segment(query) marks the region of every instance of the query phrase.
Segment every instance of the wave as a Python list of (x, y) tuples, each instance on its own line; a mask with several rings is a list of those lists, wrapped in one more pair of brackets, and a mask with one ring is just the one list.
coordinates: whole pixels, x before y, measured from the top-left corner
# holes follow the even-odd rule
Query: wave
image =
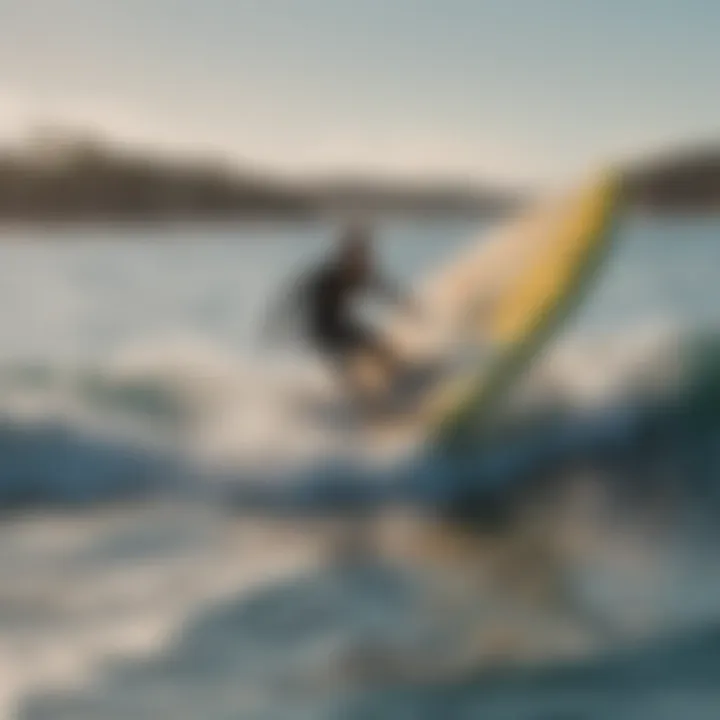
[(353, 512), (390, 503), (407, 503), (444, 512), (512, 505), (518, 493), (528, 495), (582, 469), (600, 474), (626, 494), (659, 487), (659, 476), (673, 476), (687, 498), (714, 498), (714, 478), (720, 465), (716, 449), (720, 422), (720, 335), (711, 333), (683, 336), (658, 333), (568, 342), (543, 358), (522, 384), (491, 432), (478, 438), (473, 451), (462, 455), (441, 454), (425, 447), (392, 462), (377, 457), (373, 446), (356, 441), (348, 408), (320, 372), (297, 361), (272, 366), (262, 359), (238, 361), (214, 350), (166, 348), (130, 354), (98, 366), (73, 368), (31, 363), (0, 367), (0, 499), (4, 505), (98, 502), (179, 490), (233, 502), (240, 509), (268, 512)]
[(5, 512), (30, 507), (77, 507), (112, 501), (143, 499), (179, 488), (185, 475), (182, 464), (172, 454), (155, 451), (137, 444), (124, 442), (57, 422), (21, 422), (5, 419), (0, 424), (0, 503)]

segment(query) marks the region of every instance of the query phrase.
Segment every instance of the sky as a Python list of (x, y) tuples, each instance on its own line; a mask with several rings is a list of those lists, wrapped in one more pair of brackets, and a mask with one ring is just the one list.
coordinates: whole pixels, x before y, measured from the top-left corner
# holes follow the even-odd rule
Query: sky
[(0, 0), (0, 139), (15, 138), (37, 125), (54, 124), (97, 130), (116, 140), (226, 156), (235, 162), (296, 176), (354, 172), (413, 178), (441, 177), (529, 183), (563, 181), (605, 163), (699, 141), (720, 140), (720, 4), (715, 0)]

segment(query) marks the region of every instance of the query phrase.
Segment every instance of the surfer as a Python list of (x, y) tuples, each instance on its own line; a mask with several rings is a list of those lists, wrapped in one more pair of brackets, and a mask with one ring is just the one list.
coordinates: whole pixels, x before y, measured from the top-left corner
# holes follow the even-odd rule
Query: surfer
[(379, 272), (374, 256), (371, 231), (363, 224), (353, 223), (344, 230), (333, 255), (301, 278), (286, 299), (281, 315), (300, 315), (300, 330), (311, 345), (330, 361), (353, 392), (358, 390), (353, 374), (353, 363), (359, 356), (366, 356), (378, 364), (385, 378), (393, 378), (401, 368), (401, 361), (385, 339), (359, 317), (356, 311), (356, 301), (365, 296), (376, 296), (408, 308), (412, 307), (399, 289)]

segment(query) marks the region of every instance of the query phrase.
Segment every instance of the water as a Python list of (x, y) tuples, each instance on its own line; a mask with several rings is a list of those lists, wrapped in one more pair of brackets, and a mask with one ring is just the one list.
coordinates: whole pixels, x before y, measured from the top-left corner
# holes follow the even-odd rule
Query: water
[[(712, 528), (718, 507), (719, 354), (715, 340), (720, 310), (720, 222), (712, 219), (655, 220), (637, 217), (625, 221), (618, 249), (589, 301), (527, 382), (533, 405), (523, 405), (493, 444), (458, 468), (446, 458), (409, 458), (389, 466), (349, 439), (337, 416), (311, 412), (318, 402), (341, 403), (326, 375), (306, 352), (262, 343), (258, 320), (281, 284), (329, 247), (330, 227), (290, 226), (15, 231), (0, 248), (0, 492), (6, 512), (0, 527), (0, 707), (7, 718), (441, 717), (466, 715), (492, 718), (659, 717), (716, 718), (720, 710), (717, 617), (720, 583)], [(383, 227), (382, 258), (403, 282), (413, 282), (471, 238), (476, 229), (462, 223), (396, 223)]]

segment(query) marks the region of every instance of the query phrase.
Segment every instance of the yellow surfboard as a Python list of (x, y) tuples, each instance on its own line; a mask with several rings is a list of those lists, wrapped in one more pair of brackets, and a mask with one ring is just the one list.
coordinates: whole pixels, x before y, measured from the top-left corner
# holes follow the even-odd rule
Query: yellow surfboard
[(620, 178), (608, 172), (580, 189), (541, 203), (488, 238), (472, 246), (418, 289), (418, 300), (433, 320), (414, 326), (400, 320), (390, 329), (390, 338), (412, 359), (430, 356), (456, 344), (482, 343), (493, 348), (489, 364), (479, 359), (474, 367), (443, 379), (427, 392), (414, 408), (410, 422), (420, 437), (447, 447), (470, 440), (493, 416), (499, 403), (564, 320), (580, 305), (611, 246), (612, 230), (619, 203)]

